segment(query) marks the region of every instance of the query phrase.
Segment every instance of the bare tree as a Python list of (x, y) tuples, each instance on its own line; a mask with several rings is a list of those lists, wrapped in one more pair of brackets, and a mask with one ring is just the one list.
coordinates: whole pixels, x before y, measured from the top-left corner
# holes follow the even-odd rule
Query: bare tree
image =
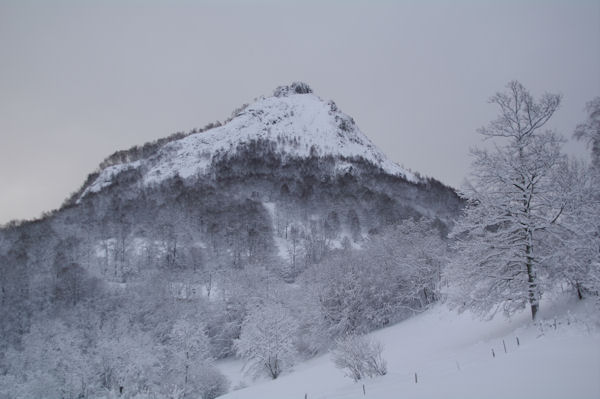
[(587, 103), (586, 110), (588, 113), (588, 120), (584, 123), (578, 125), (573, 136), (579, 140), (585, 140), (587, 145), (591, 147), (592, 167), (596, 169), (596, 171), (600, 171), (600, 96)]
[(235, 343), (236, 350), (239, 356), (246, 360), (247, 370), (256, 375), (267, 373), (271, 378), (276, 379), (284, 370), (295, 362), (296, 355), (295, 342), (298, 328), (298, 324), (285, 307), (276, 303), (270, 303), (256, 308), (248, 314), (243, 323), (240, 337)]
[(539, 308), (539, 301), (543, 290), (539, 276), (547, 273), (543, 252), (543, 232), (551, 228), (564, 210), (564, 205), (555, 193), (554, 172), (564, 164), (565, 157), (560, 152), (562, 138), (552, 132), (542, 130), (559, 106), (561, 95), (545, 93), (537, 102), (520, 82), (512, 81), (507, 86), (507, 92), (495, 94), (489, 101), (501, 108), (498, 118), (478, 131), (487, 139), (495, 139), (495, 149), (489, 152), (479, 149), (473, 150), (472, 179), (462, 194), (468, 201), (464, 216), (455, 226), (453, 236), (456, 240), (458, 256), (451, 271), (458, 273), (455, 279), (459, 304), (484, 313), (501, 307), (508, 314), (529, 305), (534, 320)]
[(561, 253), (563, 266), (561, 270), (566, 280), (573, 286), (579, 298), (583, 299), (586, 294), (593, 294), (598, 295), (600, 291), (600, 97), (596, 97), (585, 106), (588, 116), (586, 122), (578, 124), (573, 135), (577, 140), (584, 140), (591, 151), (591, 165), (585, 165), (580, 162), (573, 162), (561, 171), (559, 182), (561, 189), (570, 206), (566, 210), (564, 219), (561, 223), (564, 227), (563, 239), (564, 247)]
[(209, 340), (204, 330), (206, 327), (201, 323), (197, 323), (191, 322), (185, 319), (179, 319), (174, 325), (171, 332), (170, 337), (173, 342), (175, 349), (175, 363), (180, 364), (183, 368), (183, 386), (184, 390), (187, 394), (190, 377), (190, 368), (201, 363), (211, 360), (209, 355), (210, 351)]
[(600, 291), (600, 187), (598, 183), (598, 170), (580, 161), (573, 160), (560, 169), (556, 179), (557, 191), (564, 199), (565, 208), (559, 220), (558, 228), (553, 229), (546, 234), (547, 239), (551, 240), (552, 250), (548, 259), (557, 266), (553, 272), (553, 278), (561, 282), (566, 281), (573, 289), (580, 300), (592, 293), (597, 296)]
[(345, 371), (346, 375), (354, 380), (355, 382), (366, 377), (373, 377), (387, 375), (387, 366), (386, 361), (382, 358), (383, 346), (377, 341), (371, 340), (363, 336), (353, 335), (349, 335), (337, 339), (335, 347), (332, 352), (332, 358), (336, 367)]

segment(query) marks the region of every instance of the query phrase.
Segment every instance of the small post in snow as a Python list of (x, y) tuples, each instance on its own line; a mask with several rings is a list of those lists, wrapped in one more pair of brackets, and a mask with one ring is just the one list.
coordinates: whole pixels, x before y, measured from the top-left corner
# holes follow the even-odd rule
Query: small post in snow
[(460, 369), (460, 365), (458, 361), (456, 361), (456, 366), (458, 371), (462, 370)]
[(363, 395), (366, 396), (366, 391), (364, 383), (363, 385), (362, 383)]
[(492, 347), (491, 352), (493, 357), (495, 358), (495, 353), (493, 348)]
[(503, 344), (505, 353), (507, 353), (507, 350), (506, 345), (504, 339), (502, 340)]
[(418, 382), (418, 376), (416, 372), (415, 371), (414, 377), (415, 375), (415, 384), (419, 383)]
[(518, 336), (516, 338), (517, 346), (520, 346), (520, 342)]

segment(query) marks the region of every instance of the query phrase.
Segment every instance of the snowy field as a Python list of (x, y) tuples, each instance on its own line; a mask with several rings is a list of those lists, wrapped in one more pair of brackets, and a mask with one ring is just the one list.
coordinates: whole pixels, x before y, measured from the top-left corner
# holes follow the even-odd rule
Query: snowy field
[(367, 397), (382, 399), (393, 398), (600, 398), (600, 320), (598, 309), (592, 302), (576, 302), (565, 298), (543, 303), (538, 323), (531, 322), (529, 312), (525, 311), (509, 320), (500, 315), (489, 321), (480, 321), (466, 313), (459, 315), (442, 305), (394, 326), (372, 333), (371, 337), (385, 345), (383, 355), (388, 364), (388, 375), (355, 383), (334, 366), (329, 355), (324, 355), (300, 364), (276, 380), (245, 381), (239, 369), (244, 365), (239, 361), (226, 361), (218, 365), (232, 382), (232, 388), (248, 385), (222, 397), (227, 399), (308, 398), (355, 399)]

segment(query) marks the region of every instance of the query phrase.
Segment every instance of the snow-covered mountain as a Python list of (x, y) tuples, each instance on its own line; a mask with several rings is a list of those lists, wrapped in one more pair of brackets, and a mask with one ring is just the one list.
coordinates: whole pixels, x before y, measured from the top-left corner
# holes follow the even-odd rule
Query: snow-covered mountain
[[(12, 224), (0, 231), (0, 397), (104, 397), (108, 392), (115, 397), (183, 397), (213, 398), (227, 390), (227, 383), (211, 361), (234, 357), (244, 321), (252, 315), (270, 314), (264, 306), (294, 315), (294, 346), (303, 357), (311, 357), (328, 346), (332, 338), (345, 332), (363, 332), (386, 326), (410, 316), (408, 309), (420, 309), (439, 299), (440, 271), (446, 247), (445, 234), (464, 205), (453, 189), (433, 179), (420, 177), (391, 162), (332, 101), (323, 101), (303, 83), (278, 88), (272, 97), (262, 98), (236, 112), (228, 122), (185, 134), (181, 133), (110, 155), (62, 207), (39, 220)], [(370, 284), (355, 284), (360, 279)]]
[[(261, 249), (288, 262), (291, 243), (287, 230), (293, 226), (303, 237), (333, 229), (328, 238), (329, 248), (340, 248), (345, 237), (356, 243), (370, 233), (405, 219), (425, 217), (436, 220), (442, 232), (448, 227), (463, 205), (454, 191), (433, 179), (422, 178), (391, 161), (360, 130), (352, 118), (338, 109), (334, 102), (321, 99), (304, 83), (294, 83), (289, 86), (278, 87), (272, 96), (262, 98), (237, 110), (227, 122), (214, 124), (208, 129), (177, 135), (125, 151), (120, 151), (105, 160), (98, 171), (90, 175), (81, 189), (72, 196), (67, 206), (72, 211), (91, 208), (102, 209), (103, 218), (119, 225), (123, 208), (131, 208), (127, 215), (131, 220), (130, 225), (139, 226), (158, 219), (153, 214), (168, 214), (161, 223), (171, 224), (173, 220), (197, 218), (200, 222), (200, 233), (194, 237), (195, 245), (208, 246), (206, 237), (210, 228), (222, 236), (217, 240), (224, 241), (227, 228), (239, 231), (241, 220), (247, 225), (260, 226)], [(312, 255), (316, 262), (325, 248)], [(157, 225), (148, 225), (145, 230), (155, 231)], [(113, 210), (105, 209), (108, 202), (112, 204)], [(240, 258), (235, 263), (248, 261)], [(184, 210), (173, 208), (183, 206)]]
[[(273, 96), (261, 98), (237, 110), (227, 122), (212, 124), (202, 131), (176, 135), (114, 154), (106, 159), (61, 209), (34, 224), (54, 231), (55, 235), (42, 235), (41, 246), (66, 245), (61, 250), (93, 275), (104, 280), (123, 283), (161, 267), (178, 270), (210, 266), (242, 268), (247, 265), (259, 265), (274, 270), (288, 281), (294, 280), (309, 266), (320, 262), (330, 251), (345, 247), (359, 248), (366, 238), (404, 220), (426, 217), (443, 235), (464, 205), (454, 190), (433, 179), (419, 177), (388, 159), (360, 130), (352, 118), (338, 109), (334, 102), (321, 99), (304, 82), (276, 88)], [(25, 225), (13, 231), (15, 240), (21, 230), (35, 238), (42, 234)], [(72, 242), (64, 243), (65, 237), (73, 237)]]
[(106, 167), (100, 171), (97, 177), (81, 193), (79, 200), (91, 192), (97, 192), (111, 184), (115, 176), (124, 171), (137, 168), (142, 175), (142, 184), (150, 185), (178, 176), (185, 179), (210, 173), (210, 168), (217, 158), (234, 153), (241, 147), (252, 142), (268, 143), (273, 152), (280, 154), (282, 158), (305, 157), (313, 155), (335, 157), (337, 171), (345, 172), (351, 169), (351, 164), (348, 160), (361, 159), (391, 175), (401, 177), (413, 183), (423, 182), (411, 173), (388, 159), (359, 129), (352, 118), (340, 111), (333, 101), (325, 101), (315, 95), (307, 85), (302, 83), (296, 83), (289, 86), (281, 87), (276, 90), (273, 96), (259, 99), (254, 103), (244, 108), (226, 124), (167, 143), (149, 157), (129, 162), (120, 163)]

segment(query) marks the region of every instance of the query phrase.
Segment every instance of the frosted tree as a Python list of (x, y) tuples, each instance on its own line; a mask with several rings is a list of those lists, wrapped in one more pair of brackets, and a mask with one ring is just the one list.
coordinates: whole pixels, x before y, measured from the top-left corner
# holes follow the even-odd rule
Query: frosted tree
[(590, 167), (582, 162), (578, 161), (571, 161), (562, 167), (556, 178), (557, 190), (564, 198), (565, 208), (559, 220), (560, 224), (545, 235), (554, 249), (550, 254), (550, 260), (556, 265), (553, 277), (559, 281), (569, 283), (576, 293), (579, 299), (583, 299), (586, 294), (593, 293), (597, 295), (600, 290), (600, 189), (598, 171), (594, 166)]
[(311, 268), (305, 275), (303, 280), (305, 285), (314, 289), (324, 324), (324, 328), (332, 338), (355, 333), (364, 333), (398, 321), (414, 313), (422, 310), (439, 298), (440, 274), (448, 256), (447, 244), (441, 237), (440, 233), (433, 225), (433, 221), (424, 218), (418, 221), (405, 220), (401, 224), (383, 229), (377, 234), (371, 235), (365, 241), (361, 250), (351, 250), (335, 251), (329, 259)]
[(560, 238), (563, 244), (560, 261), (563, 266), (559, 269), (561, 277), (572, 285), (581, 300), (586, 293), (593, 293), (597, 295), (600, 290), (600, 97), (596, 97), (585, 106), (589, 116), (586, 121), (575, 128), (574, 137), (580, 140), (584, 140), (591, 150), (591, 163), (589, 167), (579, 162), (572, 162), (560, 171), (558, 183), (568, 205), (561, 222), (564, 229)]
[(344, 370), (345, 374), (356, 382), (367, 376), (370, 377), (382, 376), (387, 374), (387, 366), (386, 361), (382, 358), (383, 347), (381, 343), (370, 339), (364, 336), (354, 335), (348, 335), (337, 339), (336, 344), (332, 352), (332, 359), (337, 368)]
[(294, 364), (297, 354), (295, 342), (298, 331), (298, 324), (287, 309), (279, 303), (268, 303), (262, 306), (258, 306), (249, 312), (243, 323), (240, 338), (235, 341), (236, 353), (246, 361), (246, 370), (255, 376), (265, 373), (275, 380), (285, 370)]
[(187, 393), (193, 368), (198, 367), (210, 360), (210, 346), (208, 337), (205, 332), (205, 326), (201, 323), (193, 322), (186, 319), (180, 319), (175, 322), (170, 335), (171, 341), (174, 346), (174, 358), (176, 367), (180, 370), (183, 370), (183, 390)]
[(405, 220), (401, 223), (386, 229), (379, 235), (372, 237), (366, 244), (367, 255), (371, 262), (371, 268), (375, 263), (378, 268), (377, 273), (385, 275), (385, 281), (393, 280), (394, 294), (401, 303), (399, 307), (403, 307), (418, 311), (439, 299), (441, 279), (441, 271), (446, 262), (448, 255), (448, 246), (435, 226), (433, 220), (423, 218), (417, 221), (411, 219)]
[(160, 355), (164, 349), (162, 344), (154, 341), (149, 333), (141, 331), (135, 326), (126, 323), (120, 318), (120, 326), (114, 326), (110, 333), (106, 332), (100, 336), (96, 346), (95, 363), (95, 371), (100, 379), (100, 387), (106, 392), (112, 392), (115, 396), (119, 394), (134, 395), (150, 387), (154, 388), (161, 377), (161, 359)]
[(94, 364), (85, 358), (86, 340), (83, 332), (58, 320), (45, 319), (37, 321), (23, 338), (23, 357), (24, 363), (22, 369), (16, 371), (25, 375), (25, 380), (20, 388), (23, 392), (24, 397), (61, 397), (65, 398), (86, 397), (96, 378), (93, 368)]
[(548, 264), (544, 262), (544, 233), (551, 229), (564, 210), (564, 204), (556, 193), (554, 178), (556, 170), (564, 164), (564, 157), (560, 152), (562, 139), (554, 133), (543, 129), (560, 104), (561, 95), (545, 93), (537, 102), (519, 82), (513, 81), (507, 85), (507, 91), (492, 96), (489, 102), (500, 107), (499, 117), (478, 131), (487, 139), (493, 139), (495, 145), (492, 151), (476, 149), (471, 152), (474, 158), (470, 183), (462, 194), (468, 201), (463, 217), (455, 226), (452, 235), (456, 241), (458, 255), (450, 269), (455, 285), (450, 297), (460, 305), (482, 313), (501, 308), (506, 314), (510, 314), (529, 305), (534, 320), (539, 308), (539, 301), (544, 288), (542, 284), (544, 276), (550, 272)]
[(588, 113), (588, 117), (587, 121), (577, 126), (573, 136), (579, 140), (585, 140), (586, 144), (591, 148), (592, 166), (596, 171), (597, 174), (600, 169), (600, 97), (596, 97), (586, 105), (586, 110)]

